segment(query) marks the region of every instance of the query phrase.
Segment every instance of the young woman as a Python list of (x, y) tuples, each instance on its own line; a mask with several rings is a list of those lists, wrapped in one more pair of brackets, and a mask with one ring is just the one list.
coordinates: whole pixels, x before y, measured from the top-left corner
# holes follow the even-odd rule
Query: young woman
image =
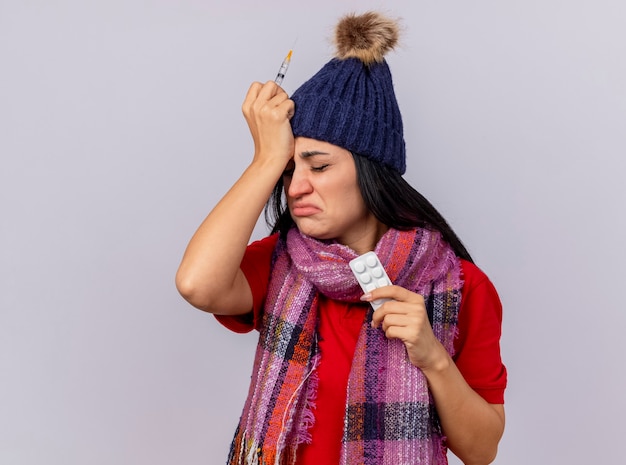
[[(290, 97), (274, 82), (252, 84), (242, 106), (256, 149), (250, 165), (203, 222), (190, 241), (175, 279), (182, 296), (196, 307), (215, 314), (220, 322), (238, 333), (258, 329), (260, 333), (249, 395), (229, 453), (229, 464), (445, 464), (448, 447), (466, 464), (488, 464), (494, 459), (504, 427), (503, 396), (507, 375), (499, 353), (501, 307), (497, 292), (440, 214), (402, 178), (406, 160), (401, 117), (384, 54), (397, 43), (396, 22), (373, 12), (343, 17), (336, 28), (337, 55)], [(363, 294), (347, 264), (352, 258), (375, 250), (394, 284)], [(270, 236), (249, 245), (252, 230), (264, 208), (274, 228)], [(368, 302), (389, 298), (375, 313)]]

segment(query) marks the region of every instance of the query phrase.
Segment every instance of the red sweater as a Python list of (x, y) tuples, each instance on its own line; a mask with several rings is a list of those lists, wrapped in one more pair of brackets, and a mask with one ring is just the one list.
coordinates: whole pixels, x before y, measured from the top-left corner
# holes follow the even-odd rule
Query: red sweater
[[(319, 381), (317, 394), (314, 425), (311, 430), (313, 440), (311, 444), (300, 446), (298, 465), (335, 465), (339, 463), (347, 383), (357, 339), (369, 304), (339, 302), (326, 299), (321, 296), (319, 307), (319, 348), (322, 356), (317, 371)], [(504, 392), (507, 381), (506, 369), (501, 360), (499, 343), (501, 331), (502, 309), (499, 297), (493, 285), (485, 274), (471, 262), (461, 260), (464, 281), (458, 325), (458, 336), (455, 341), (455, 363), (469, 385), (489, 403), (500, 404), (504, 402)], [(274, 235), (248, 245), (241, 267), (251, 287), (254, 302), (252, 313), (242, 316), (216, 316), (221, 323), (233, 331), (241, 333), (248, 332), (259, 326), (270, 275), (271, 258), (278, 236)]]

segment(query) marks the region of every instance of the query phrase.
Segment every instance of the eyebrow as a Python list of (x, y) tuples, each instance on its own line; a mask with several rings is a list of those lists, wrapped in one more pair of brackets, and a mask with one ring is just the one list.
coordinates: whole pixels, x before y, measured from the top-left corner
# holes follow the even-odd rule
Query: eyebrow
[(300, 157), (304, 159), (319, 155), (330, 155), (330, 153), (325, 152), (321, 151), (317, 151), (313, 150), (314, 151), (305, 151), (300, 153)]

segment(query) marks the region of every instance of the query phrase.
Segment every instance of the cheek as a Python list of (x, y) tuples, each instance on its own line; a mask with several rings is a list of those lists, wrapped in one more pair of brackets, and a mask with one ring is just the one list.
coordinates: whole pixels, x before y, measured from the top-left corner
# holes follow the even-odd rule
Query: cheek
[(344, 184), (336, 192), (334, 207), (337, 213), (347, 222), (352, 222), (368, 215), (369, 211), (366, 206), (359, 189), (356, 187), (351, 187)]
[(355, 195), (349, 206), (350, 209), (354, 218), (360, 218), (366, 216), (368, 216), (369, 212), (362, 198), (359, 194)]
[(342, 196), (350, 206), (352, 208), (356, 210), (361, 211), (365, 209), (365, 203), (361, 194), (360, 190), (355, 180), (352, 181), (343, 185), (343, 192)]

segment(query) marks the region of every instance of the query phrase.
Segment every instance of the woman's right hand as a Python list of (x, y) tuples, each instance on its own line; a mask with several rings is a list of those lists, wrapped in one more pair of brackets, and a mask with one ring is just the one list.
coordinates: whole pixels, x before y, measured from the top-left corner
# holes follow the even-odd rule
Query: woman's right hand
[(283, 168), (294, 155), (294, 137), (291, 129), (290, 120), (294, 113), (294, 103), (282, 88), (273, 81), (269, 81), (264, 84), (257, 82), (252, 83), (242, 105), (242, 110), (253, 138), (255, 151), (254, 156), (254, 161), (280, 161)]

